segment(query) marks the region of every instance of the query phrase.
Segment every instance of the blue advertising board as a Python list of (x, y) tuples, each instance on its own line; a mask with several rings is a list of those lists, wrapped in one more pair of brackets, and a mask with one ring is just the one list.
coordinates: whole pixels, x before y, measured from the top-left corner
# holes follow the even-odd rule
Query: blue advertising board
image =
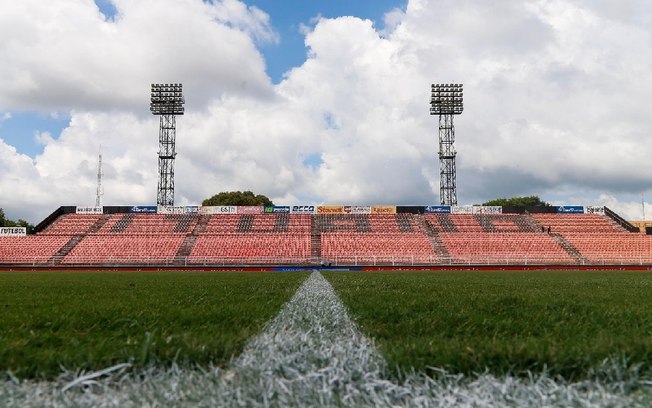
[(572, 206), (556, 206), (557, 213), (564, 213), (583, 214), (584, 212), (584, 206), (570, 205)]
[(424, 213), (451, 213), (451, 206), (443, 205), (434, 205), (432, 206), (426, 206), (424, 209)]
[(129, 211), (131, 213), (157, 213), (157, 206), (132, 206)]

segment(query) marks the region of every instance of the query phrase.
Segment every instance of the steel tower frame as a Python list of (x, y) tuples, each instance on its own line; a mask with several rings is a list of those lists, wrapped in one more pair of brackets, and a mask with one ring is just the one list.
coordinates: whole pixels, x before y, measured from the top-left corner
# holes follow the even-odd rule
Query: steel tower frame
[(455, 161), (457, 153), (454, 148), (455, 136), (455, 131), (453, 119), (455, 115), (461, 114), (463, 110), (463, 84), (431, 84), (431, 102), (430, 115), (439, 115), (439, 151), (438, 153), (440, 165), (440, 201), (441, 205), (457, 205), (456, 174), (456, 165)]
[(98, 156), (98, 164), (97, 181), (96, 196), (95, 207), (102, 207), (102, 196), (104, 193), (102, 185), (102, 178), (103, 174), (102, 161), (101, 146)]
[(176, 149), (175, 145), (176, 137), (176, 115), (184, 115), (184, 101), (182, 90), (182, 84), (151, 84), (151, 98), (150, 109), (152, 114), (160, 116), (159, 136), (158, 169), (157, 205), (164, 206), (174, 206), (174, 163), (176, 155)]

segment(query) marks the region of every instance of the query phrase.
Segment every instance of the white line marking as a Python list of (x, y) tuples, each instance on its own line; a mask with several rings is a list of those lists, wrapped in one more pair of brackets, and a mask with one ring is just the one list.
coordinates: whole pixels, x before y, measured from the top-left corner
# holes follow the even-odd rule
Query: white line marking
[(136, 373), (111, 376), (110, 380), (94, 381), (88, 389), (76, 387), (65, 393), (61, 392), (61, 382), (23, 382), (19, 384), (10, 381), (0, 384), (0, 405), (25, 407), (36, 406), (99, 406), (112, 407), (169, 406), (261, 406), (413, 406), (417, 407), (554, 406), (652, 406), (652, 395), (646, 380), (623, 364), (607, 362), (603, 368), (611, 380), (571, 383), (556, 381), (545, 374), (533, 374), (530, 379), (484, 375), (471, 379), (443, 372), (434, 379), (418, 374), (409, 375), (399, 384), (387, 380), (385, 362), (370, 340), (361, 334), (330, 284), (316, 271), (304, 283), (275, 319), (268, 323), (263, 333), (253, 338), (228, 370), (213, 368), (206, 370), (173, 368), (164, 370), (153, 367)]

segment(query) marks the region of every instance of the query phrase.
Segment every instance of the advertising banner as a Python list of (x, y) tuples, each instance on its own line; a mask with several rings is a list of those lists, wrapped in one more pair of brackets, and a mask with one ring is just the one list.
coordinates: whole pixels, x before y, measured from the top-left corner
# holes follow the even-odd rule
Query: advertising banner
[(396, 214), (396, 206), (372, 206), (371, 209), (371, 214)]
[(200, 212), (200, 206), (185, 206), (184, 209), (184, 213), (187, 214), (196, 214)]
[(344, 213), (349, 214), (371, 214), (371, 206), (344, 206), (343, 209)]
[(293, 213), (314, 214), (316, 210), (315, 206), (309, 205), (295, 205), (291, 207), (291, 213)]
[(451, 209), (451, 213), (456, 214), (473, 214), (473, 206), (472, 206), (466, 205), (468, 206), (452, 206)]
[(464, 206), (455, 206), (451, 207), (451, 213), (456, 214), (502, 214), (502, 206), (487, 206), (468, 205)]
[(184, 207), (182, 206), (158, 206), (157, 209), (157, 213), (162, 214), (183, 214), (184, 212)]
[(573, 205), (569, 206), (556, 206), (557, 212), (558, 213), (580, 214), (584, 214), (584, 207), (582, 206)]
[(203, 206), (199, 208), (199, 213), (203, 215), (211, 215), (215, 213), (215, 207), (213, 206)]
[(132, 206), (129, 211), (131, 213), (150, 213), (154, 214), (157, 213), (157, 206)]
[(337, 206), (329, 205), (327, 206), (317, 206), (316, 213), (319, 214), (344, 214), (344, 206)]
[(25, 236), (26, 234), (26, 227), (0, 227), (0, 236)]
[(80, 206), (76, 207), (76, 214), (103, 214), (103, 207), (78, 207)]
[(265, 206), (264, 209), (264, 213), (272, 214), (283, 213), (290, 213), (290, 207), (288, 206)]
[(502, 206), (473, 206), (473, 213), (476, 214), (502, 214)]
[(202, 214), (237, 214), (238, 212), (238, 207), (234, 206), (209, 206), (205, 207), (201, 207), (199, 211)]
[[(237, 214), (237, 206), (203, 206), (199, 207), (197, 211), (201, 214), (205, 215), (224, 214)], [(193, 207), (185, 207), (189, 213), (193, 213)]]
[(604, 206), (587, 206), (586, 209), (586, 213), (589, 214), (594, 214), (605, 215), (605, 210)]
[(237, 209), (237, 213), (240, 214), (260, 214), (264, 212), (264, 207), (262, 206), (238, 206)]
[(451, 213), (451, 206), (445, 205), (434, 205), (430, 206), (426, 206), (424, 209), (424, 213), (435, 213), (433, 214), (440, 213)]

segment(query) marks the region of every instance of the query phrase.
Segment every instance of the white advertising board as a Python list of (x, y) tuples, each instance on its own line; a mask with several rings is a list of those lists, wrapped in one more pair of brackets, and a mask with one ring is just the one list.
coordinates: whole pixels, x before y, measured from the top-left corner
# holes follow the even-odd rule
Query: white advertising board
[(25, 236), (26, 234), (26, 228), (24, 227), (0, 227), (0, 236)]
[(103, 214), (103, 207), (99, 206), (100, 207), (91, 206), (87, 207), (77, 206), (76, 209), (76, 214)]

